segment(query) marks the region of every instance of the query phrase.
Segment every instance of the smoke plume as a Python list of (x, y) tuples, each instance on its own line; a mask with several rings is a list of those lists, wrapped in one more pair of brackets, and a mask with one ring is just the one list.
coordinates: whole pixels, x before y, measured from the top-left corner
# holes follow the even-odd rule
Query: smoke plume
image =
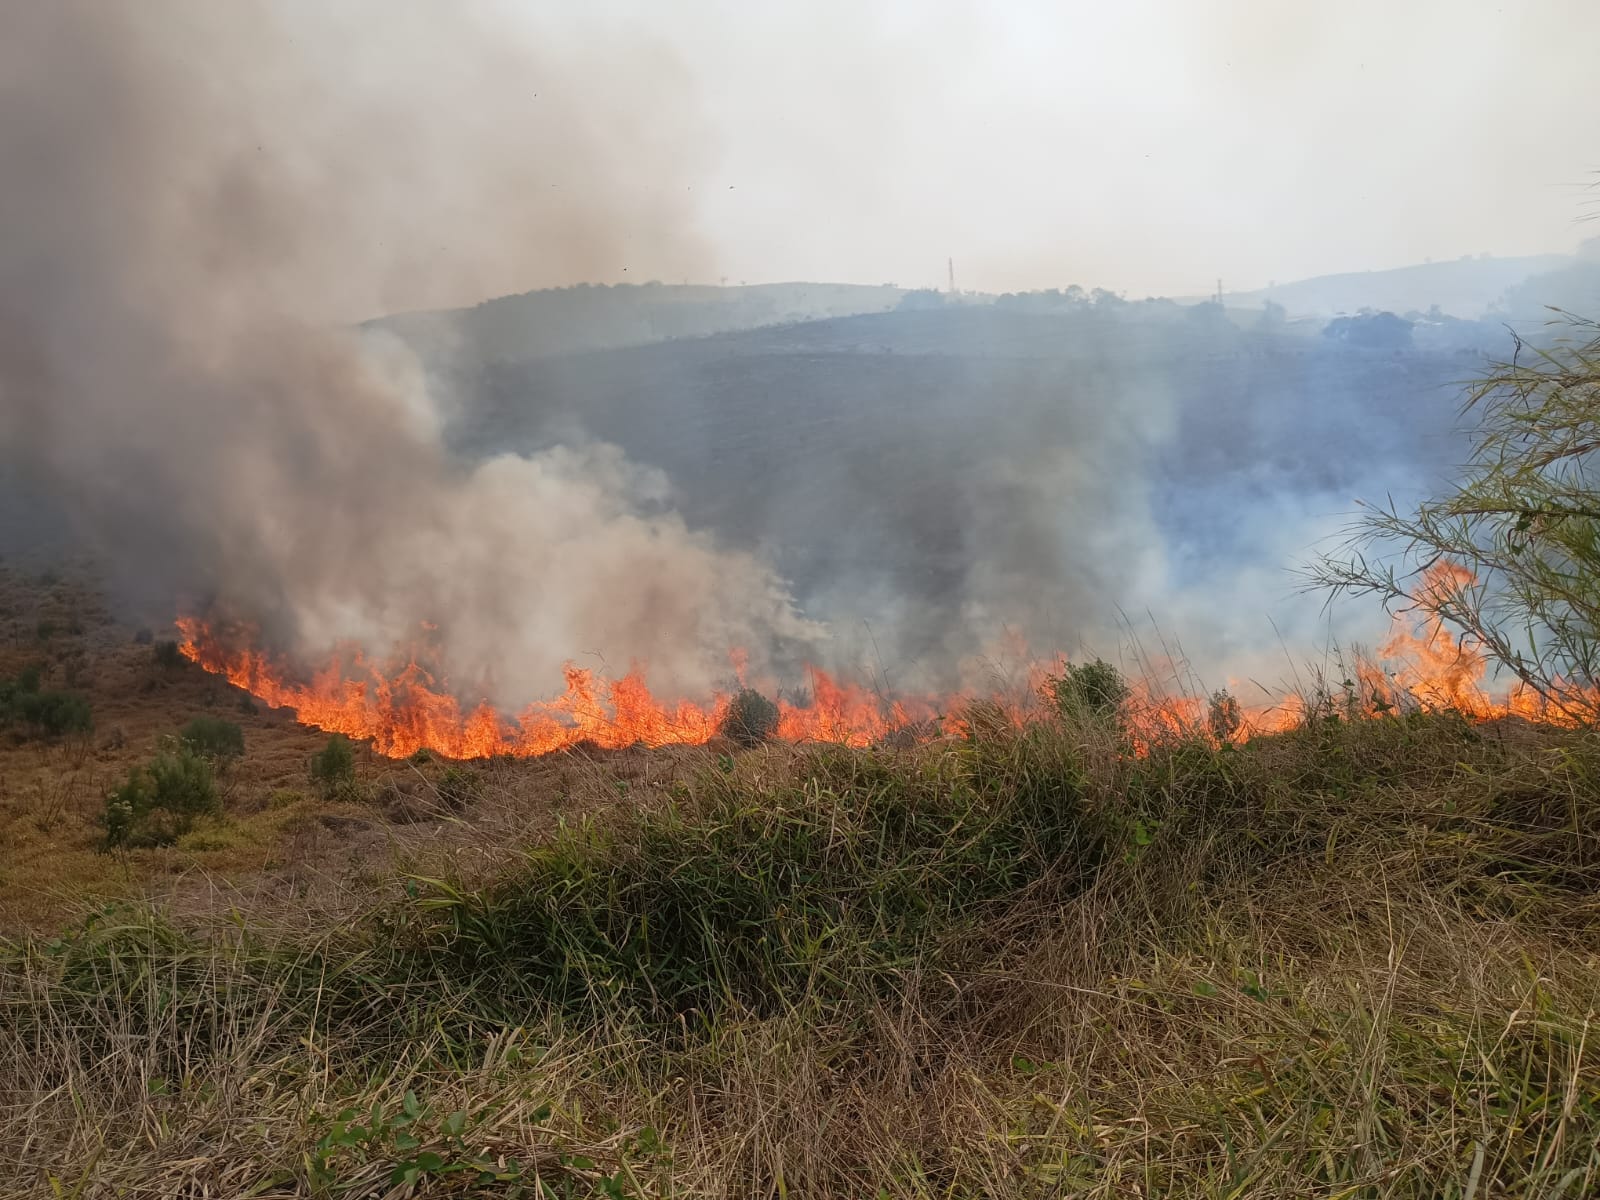
[(262, 625), (271, 642), (311, 658), (342, 637), (382, 650), (435, 623), (434, 653), (455, 686), (511, 704), (559, 689), (562, 660), (595, 651), (616, 671), (638, 659), (667, 690), (701, 691), (726, 672), (729, 647), (746, 647), (756, 663), (805, 654), (820, 632), (797, 614), (782, 581), (755, 554), (727, 550), (674, 515), (666, 479), (603, 444), (583, 443), (467, 464), (444, 449), (438, 399), (399, 340), (352, 332), (354, 322), (422, 293), (444, 303), (627, 269), (668, 275), (708, 265), (680, 199), (701, 145), (692, 94), (674, 61), (649, 45), (580, 46), (504, 35), (520, 15), (474, 6), (313, 5), (164, 0), (137, 5), (6, 3), (0, 56), (0, 434), (5, 448), (43, 478), (126, 584), (156, 603), (186, 595)]

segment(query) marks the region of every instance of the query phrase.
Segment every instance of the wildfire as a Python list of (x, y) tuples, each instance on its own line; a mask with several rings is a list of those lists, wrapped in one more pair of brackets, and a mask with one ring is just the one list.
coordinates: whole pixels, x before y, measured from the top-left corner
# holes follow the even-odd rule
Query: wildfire
[[(485, 701), (467, 710), (413, 659), (390, 674), (354, 648), (305, 682), (294, 682), (287, 668), (246, 643), (254, 631), (244, 628), (217, 629), (193, 617), (178, 620), (182, 655), (274, 707), (293, 709), (299, 722), (369, 741), (380, 754), (401, 758), (425, 747), (448, 758), (531, 757), (587, 743), (605, 749), (706, 743), (723, 723), (732, 697), (718, 694), (702, 705), (685, 700), (671, 706), (656, 700), (638, 668), (617, 679), (603, 679), (590, 670), (569, 664), (565, 669), (565, 693), (552, 700), (534, 703), (510, 720)], [(779, 700), (776, 735), (788, 741), (822, 741), (861, 746), (938, 716), (930, 702), (905, 700), (886, 703), (868, 688), (838, 681), (821, 669), (810, 670), (811, 702), (803, 706)], [(736, 673), (743, 679), (745, 656), (736, 650), (732, 656)]]
[[(485, 701), (467, 709), (414, 659), (387, 670), (353, 647), (301, 683), (287, 667), (251, 645), (254, 631), (246, 627), (214, 627), (193, 617), (178, 620), (183, 656), (274, 707), (291, 709), (302, 723), (370, 742), (381, 755), (403, 757), (425, 748), (452, 759), (542, 755), (586, 743), (606, 749), (706, 744), (721, 728), (733, 697), (721, 693), (704, 702), (660, 703), (651, 692), (639, 668), (611, 680), (569, 663), (563, 693), (509, 718)], [(1332, 707), (1342, 715), (1370, 717), (1405, 709), (1454, 709), (1480, 721), (1511, 715), (1563, 724), (1600, 707), (1600, 697), (1577, 687), (1547, 698), (1521, 682), (1498, 699), (1485, 690), (1486, 656), (1451, 635), (1437, 616), (1427, 615), (1419, 628), (1402, 613), (1378, 654), (1387, 670), (1374, 663), (1359, 664), (1335, 696), (1286, 695), (1269, 704), (1246, 708), (1231, 700), (1210, 702), (1188, 695), (1166, 696), (1137, 681), (1125, 706), (1126, 723), (1138, 749), (1177, 734), (1202, 732), (1216, 740), (1241, 741), (1302, 723), (1312, 703)], [(885, 699), (872, 690), (811, 669), (809, 703), (778, 702), (777, 736), (789, 742), (817, 741), (862, 746), (896, 736), (914, 739), (965, 732), (971, 697)], [(1430, 600), (1474, 585), (1475, 579), (1460, 567), (1442, 562), (1425, 573), (1416, 595)], [(1028, 702), (998, 695), (985, 698), (990, 710), (1019, 725), (1031, 715)], [(1036, 697), (1045, 679), (1066, 663), (1060, 657), (1029, 667), (1027, 693)], [(736, 648), (729, 657), (741, 686), (745, 680), (747, 656)]]

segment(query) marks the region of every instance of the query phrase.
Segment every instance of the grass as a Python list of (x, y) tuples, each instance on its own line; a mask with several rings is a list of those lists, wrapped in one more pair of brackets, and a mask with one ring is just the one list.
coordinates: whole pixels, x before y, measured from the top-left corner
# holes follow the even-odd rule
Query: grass
[[(38, 1195), (378, 1195), (1054, 1197), (1580, 1197), (1600, 1189), (1600, 1071), (1594, 1046), (1600, 987), (1600, 735), (1416, 714), (1355, 722), (1328, 719), (1237, 747), (1178, 738), (1133, 758), (1099, 716), (903, 750), (760, 748), (480, 859), (420, 847), (402, 876), (373, 879), (355, 916), (262, 906), (188, 922), (140, 903), (99, 910), (62, 932), (12, 942), (0, 975), (0, 1155)], [(490, 773), (461, 820), (493, 809), (504, 780)], [(602, 760), (577, 775), (617, 792)]]

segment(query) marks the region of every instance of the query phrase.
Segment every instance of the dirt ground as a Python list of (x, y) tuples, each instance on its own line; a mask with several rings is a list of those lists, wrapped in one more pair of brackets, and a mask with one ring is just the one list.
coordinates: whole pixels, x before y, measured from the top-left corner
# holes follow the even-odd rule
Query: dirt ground
[[(489, 869), (540, 831), (619, 800), (644, 801), (715, 761), (717, 747), (569, 753), (538, 759), (455, 764), (388, 760), (358, 744), (356, 798), (337, 802), (323, 799), (309, 779), (308, 759), (326, 744), (327, 733), (298, 724), (289, 710), (270, 710), (230, 684), (191, 665), (160, 666), (154, 644), (174, 636), (173, 629), (140, 630), (120, 620), (97, 588), (90, 569), (0, 562), (0, 681), (36, 664), (43, 670), (42, 686), (82, 694), (92, 706), (94, 726), (90, 736), (43, 741), (15, 728), (0, 728), (0, 934), (53, 929), (94, 905), (137, 897), (157, 898), (181, 912), (265, 911), (276, 901), (303, 910), (371, 903), (375, 884), (395, 881), (415, 862), (436, 873), (443, 853), (463, 875)], [(105, 796), (190, 720), (205, 714), (240, 724), (246, 752), (220, 775), (224, 811), (165, 848), (107, 851), (101, 821)], [(439, 783), (451, 769), (471, 780), (467, 793)]]

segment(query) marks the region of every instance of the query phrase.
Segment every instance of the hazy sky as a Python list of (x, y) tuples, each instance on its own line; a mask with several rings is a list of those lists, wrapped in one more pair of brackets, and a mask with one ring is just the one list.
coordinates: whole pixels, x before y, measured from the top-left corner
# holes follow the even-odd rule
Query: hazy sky
[[(887, 0), (769, 4), (692, 0), (668, 5), (612, 0), (559, 14), (524, 5), (508, 21), (508, 39), (645, 46), (672, 78), (659, 136), (678, 140), (686, 212), (709, 251), (699, 280), (829, 279), (912, 284), (942, 283), (946, 256), (955, 257), (959, 285), (993, 291), (1067, 284), (1105, 285), (1134, 294), (1207, 292), (1219, 275), (1229, 287), (1486, 252), (1508, 254), (1570, 249), (1588, 230), (1574, 223), (1596, 196), (1583, 190), (1600, 163), (1600, 2), (1591, 0), (1091, 0), (1015, 0), (993, 4)], [(655, 117), (648, 96), (627, 132), (602, 134), (651, 141)], [(639, 261), (616, 279), (662, 274), (658, 264)], [(558, 99), (582, 107), (581, 91)]]

